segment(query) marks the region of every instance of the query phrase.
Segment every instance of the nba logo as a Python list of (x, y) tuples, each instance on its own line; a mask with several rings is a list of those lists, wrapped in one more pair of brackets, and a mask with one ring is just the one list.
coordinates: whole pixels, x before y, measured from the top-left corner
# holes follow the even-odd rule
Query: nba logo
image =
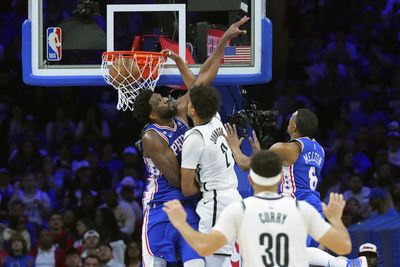
[(59, 27), (49, 27), (47, 30), (47, 60), (52, 61), (60, 61), (62, 57), (62, 35), (61, 28)]

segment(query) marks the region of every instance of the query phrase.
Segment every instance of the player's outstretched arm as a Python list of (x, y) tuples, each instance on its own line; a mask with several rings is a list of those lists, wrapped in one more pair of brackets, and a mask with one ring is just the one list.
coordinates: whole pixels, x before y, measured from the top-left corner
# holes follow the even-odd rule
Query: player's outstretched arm
[(242, 153), (241, 149), (240, 148), (242, 142), (244, 138), (242, 136), (239, 140), (239, 138), (237, 134), (236, 126), (228, 123), (227, 122), (224, 126), (226, 131), (226, 136), (224, 133), (224, 136), (228, 144), (232, 151), (233, 156), (236, 163), (241, 169), (245, 171), (249, 171), (250, 167), (250, 157), (249, 157)]
[(347, 229), (344, 225), (341, 218), (345, 206), (345, 202), (342, 194), (330, 193), (330, 199), (328, 205), (322, 203), (323, 212), (328, 220), (332, 226), (325, 235), (323, 235), (319, 242), (336, 253), (341, 255), (345, 255), (350, 253), (352, 248), (351, 240)]
[(147, 131), (142, 138), (143, 151), (145, 156), (151, 158), (154, 163), (167, 179), (170, 184), (176, 187), (180, 187), (180, 167), (177, 159), (173, 152), (169, 147), (167, 142), (158, 134), (154, 131)]
[(167, 214), (169, 219), (172, 224), (180, 233), (191, 247), (198, 253), (202, 256), (207, 256), (213, 254), (217, 250), (225, 245), (228, 241), (224, 235), (218, 231), (212, 230), (207, 233), (201, 233), (193, 229), (186, 221), (186, 213), (183, 208), (181, 204), (178, 200), (173, 200), (165, 203), (163, 209)]
[(165, 54), (170, 58), (175, 61), (179, 71), (180, 71), (181, 75), (186, 87), (190, 89), (194, 83), (196, 79), (196, 77), (188, 67), (181, 57), (180, 56), (169, 49), (165, 49), (161, 51), (161, 52)]
[(291, 143), (283, 142), (279, 142), (274, 144), (268, 149), (271, 151), (277, 154), (281, 159), (284, 166), (289, 166), (293, 164), (297, 159), (301, 151), (300, 148), (299, 144), (296, 142), (289, 142)]
[(323, 219), (315, 208), (305, 201), (298, 201), (299, 210), (302, 215), (303, 221), (307, 230), (309, 235), (326, 247), (340, 255), (344, 255), (351, 252), (351, 242), (348, 231), (342, 222), (341, 218), (345, 203), (341, 194), (331, 193), (330, 196), (330, 200), (328, 205), (323, 205), (323, 210), (326, 217), (329, 220), (330, 224)]
[[(236, 126), (228, 123), (224, 125), (227, 133), (224, 136), (227, 141), (227, 142), (231, 149), (236, 163), (242, 170), (247, 171), (250, 169), (250, 157), (249, 157), (242, 153), (241, 149), (240, 148), (242, 142), (244, 138), (243, 137), (239, 139), (237, 133)], [(253, 136), (248, 138), (251, 145), (253, 154), (261, 149), (256, 135), (253, 129)]]
[(211, 84), (218, 72), (221, 62), (222, 57), (224, 53), (225, 46), (229, 40), (238, 36), (239, 35), (248, 33), (245, 30), (240, 30), (239, 27), (244, 24), (249, 20), (249, 17), (245, 16), (243, 18), (236, 22), (231, 25), (221, 38), (216, 48), (206, 61), (202, 66), (199, 72), (199, 74), (193, 86), (207, 85)]

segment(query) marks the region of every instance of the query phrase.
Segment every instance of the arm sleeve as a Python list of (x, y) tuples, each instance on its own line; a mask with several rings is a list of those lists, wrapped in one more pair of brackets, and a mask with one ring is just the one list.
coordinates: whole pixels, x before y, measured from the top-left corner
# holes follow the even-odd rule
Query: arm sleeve
[(243, 208), (240, 202), (234, 202), (225, 208), (220, 215), (213, 229), (223, 234), (229, 242), (230, 241), (235, 240), (239, 229), (240, 223), (241, 218), (243, 214)]
[(196, 169), (199, 163), (200, 157), (205, 147), (205, 144), (202, 136), (200, 132), (196, 131), (192, 131), (186, 138), (183, 144), (182, 151), (182, 161), (181, 166), (182, 168), (191, 169)]
[(309, 204), (304, 201), (299, 201), (299, 209), (306, 227), (308, 234), (318, 241), (322, 236), (326, 234), (331, 227), (331, 225), (323, 219), (316, 209)]

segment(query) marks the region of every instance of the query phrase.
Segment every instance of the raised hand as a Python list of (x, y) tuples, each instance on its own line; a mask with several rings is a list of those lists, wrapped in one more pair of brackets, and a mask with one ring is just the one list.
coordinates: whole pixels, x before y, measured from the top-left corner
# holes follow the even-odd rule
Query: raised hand
[(252, 136), (254, 137), (248, 137), (250, 143), (252, 148), (253, 154), (256, 152), (261, 150), (261, 147), (255, 132), (253, 129)]
[(239, 138), (237, 134), (236, 126), (228, 123), (227, 122), (224, 126), (227, 133), (226, 136), (224, 133), (224, 136), (228, 144), (231, 148), (231, 149), (235, 148), (239, 148), (244, 138), (242, 136), (239, 140)]
[(324, 203), (322, 203), (322, 208), (324, 213), (326, 217), (330, 222), (335, 221), (341, 220), (342, 215), (344, 207), (345, 207), (345, 201), (342, 194), (334, 193), (330, 193), (330, 197), (328, 205)]
[(180, 58), (179, 54), (177, 54), (171, 50), (169, 49), (164, 49), (160, 52), (163, 53), (168, 57), (175, 61), (179, 58)]
[(238, 21), (234, 23), (228, 28), (224, 34), (226, 37), (230, 39), (242, 34), (246, 34), (248, 32), (245, 30), (240, 30), (239, 27), (247, 22), (250, 18), (246, 16), (245, 16)]

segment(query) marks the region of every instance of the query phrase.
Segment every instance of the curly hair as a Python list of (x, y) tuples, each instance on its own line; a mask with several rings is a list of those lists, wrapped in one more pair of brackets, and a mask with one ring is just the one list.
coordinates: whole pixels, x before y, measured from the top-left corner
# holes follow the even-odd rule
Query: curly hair
[(146, 124), (150, 122), (150, 120), (149, 116), (152, 110), (152, 108), (150, 104), (149, 103), (150, 99), (153, 94), (153, 90), (146, 89), (139, 93), (134, 103), (134, 107), (133, 114), (135, 118), (141, 122), (141, 123)]
[(208, 120), (212, 118), (219, 110), (221, 105), (221, 99), (218, 91), (212, 87), (208, 86), (199, 86), (197, 87), (193, 87), (189, 92), (190, 100), (195, 110), (199, 117), (203, 120)]
[(295, 119), (296, 125), (298, 129), (299, 132), (304, 136), (312, 138), (317, 130), (318, 126), (318, 119), (316, 115), (311, 111), (308, 109), (302, 108), (297, 110), (297, 115)]

